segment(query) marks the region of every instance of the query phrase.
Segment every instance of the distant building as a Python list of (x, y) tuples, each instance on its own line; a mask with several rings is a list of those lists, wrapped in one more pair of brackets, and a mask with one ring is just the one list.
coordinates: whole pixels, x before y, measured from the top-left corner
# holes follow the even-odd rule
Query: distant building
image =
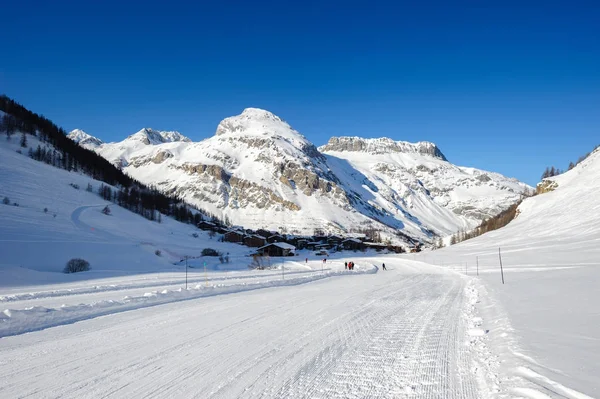
[(229, 231), (225, 232), (223, 236), (223, 241), (237, 243), (243, 243), (243, 242), (245, 235), (243, 232), (229, 230)]
[(216, 231), (217, 229), (217, 225), (214, 223), (206, 221), (202, 221), (197, 224), (197, 227), (201, 229), (202, 230), (207, 230)]
[(362, 251), (365, 249), (365, 245), (360, 239), (354, 238), (350, 238), (341, 242), (341, 245), (343, 249), (348, 250), (358, 250)]
[(255, 235), (249, 235), (244, 237), (243, 240), (244, 245), (248, 246), (249, 247), (261, 247), (267, 244), (266, 239), (263, 237), (259, 235), (253, 234)]
[(267, 240), (268, 243), (283, 242), (285, 241), (285, 238), (279, 234), (275, 234), (268, 237)]
[(286, 243), (279, 242), (275, 243), (271, 243), (261, 247), (257, 249), (257, 253), (263, 256), (277, 257), (288, 256), (294, 256), (296, 248), (292, 245)]
[(385, 250), (388, 249), (388, 246), (382, 243), (375, 243), (367, 242), (363, 244), (367, 247), (365, 248), (371, 248), (376, 250), (377, 251)]
[(335, 235), (332, 235), (326, 238), (328, 239), (326, 240), (327, 244), (333, 247), (333, 246), (337, 246), (340, 245), (343, 240), (343, 238), (339, 236)]
[(307, 247), (308, 241), (307, 239), (299, 238), (295, 240), (295, 246), (299, 249), (303, 249)]

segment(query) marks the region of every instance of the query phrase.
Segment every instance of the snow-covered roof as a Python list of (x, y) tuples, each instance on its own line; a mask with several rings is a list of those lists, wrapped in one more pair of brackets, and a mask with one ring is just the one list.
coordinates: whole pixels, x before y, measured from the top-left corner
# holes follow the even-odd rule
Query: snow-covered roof
[(265, 240), (265, 237), (255, 234), (250, 235), (246, 236), (246, 238), (255, 238), (263, 240)]
[(266, 247), (272, 246), (276, 246), (283, 249), (295, 250), (296, 248), (296, 247), (290, 244), (284, 243), (270, 243), (272, 244), (268, 244), (257, 249), (267, 248)]
[(348, 238), (341, 242), (344, 242), (342, 243), (347, 242), (362, 243), (362, 241), (358, 239), (354, 238)]

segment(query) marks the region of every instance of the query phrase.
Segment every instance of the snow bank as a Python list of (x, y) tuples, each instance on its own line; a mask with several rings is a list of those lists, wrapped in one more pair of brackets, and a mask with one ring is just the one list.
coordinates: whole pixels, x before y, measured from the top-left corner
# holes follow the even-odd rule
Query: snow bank
[(120, 301), (108, 300), (87, 304), (82, 304), (57, 308), (32, 307), (19, 310), (7, 309), (0, 313), (0, 337), (20, 334), (71, 323), (110, 314), (164, 304), (217, 295), (236, 293), (271, 287), (277, 287), (298, 285), (334, 276), (377, 273), (378, 267), (370, 265), (363, 265), (352, 271), (339, 271), (315, 272), (308, 275), (296, 275), (285, 277), (285, 273), (279, 278), (265, 281), (230, 284), (223, 283), (207, 285), (197, 284), (193, 287), (186, 290), (182, 288), (175, 290), (152, 291), (140, 296), (131, 297), (127, 296)]

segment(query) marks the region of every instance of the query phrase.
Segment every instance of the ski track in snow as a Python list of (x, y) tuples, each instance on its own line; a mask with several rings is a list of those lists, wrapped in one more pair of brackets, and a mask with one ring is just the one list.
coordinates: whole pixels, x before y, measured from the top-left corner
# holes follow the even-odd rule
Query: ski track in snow
[(281, 287), (176, 303), (103, 317), (0, 340), (0, 397), (28, 396), (95, 397), (310, 398), (442, 398), (480, 398), (477, 377), (470, 370), (474, 354), (468, 342), (466, 279), (452, 273), (429, 272), (414, 274), (403, 274), (392, 271), (350, 277), (345, 276), (292, 287)]

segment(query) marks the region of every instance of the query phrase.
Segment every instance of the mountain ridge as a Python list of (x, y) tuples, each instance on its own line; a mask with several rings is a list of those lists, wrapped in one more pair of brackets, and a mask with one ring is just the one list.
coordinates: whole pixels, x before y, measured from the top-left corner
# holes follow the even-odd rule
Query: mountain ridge
[[(281, 118), (268, 111), (256, 108), (245, 108), (241, 114), (222, 119), (212, 136), (196, 143), (188, 139), (167, 140), (163, 137), (147, 137), (153, 130), (143, 129), (120, 142), (102, 144), (92, 149), (137, 179), (229, 219), (236, 224), (256, 228), (287, 229), (304, 234), (318, 228), (334, 232), (345, 232), (374, 226), (387, 232), (392, 239), (398, 231), (420, 240), (430, 241), (436, 236), (475, 226), (484, 218), (492, 216), (516, 202), (530, 187), (525, 184), (492, 172), (452, 165), (436, 145), (426, 141), (414, 143), (393, 140), (389, 138), (332, 137), (327, 144), (318, 148)], [(135, 139), (141, 132), (145, 133), (142, 140)]]

